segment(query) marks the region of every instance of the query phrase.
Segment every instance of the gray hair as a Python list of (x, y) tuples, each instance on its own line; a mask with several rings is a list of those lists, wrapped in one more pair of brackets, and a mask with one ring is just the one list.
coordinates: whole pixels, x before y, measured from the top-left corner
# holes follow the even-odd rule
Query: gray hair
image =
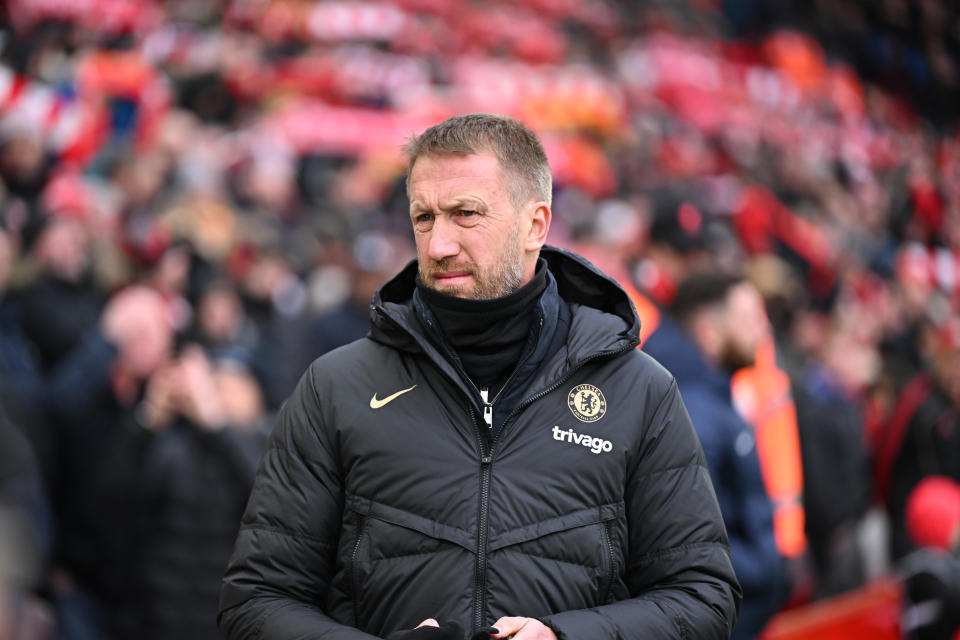
[(408, 176), (420, 155), (449, 154), (477, 154), (485, 151), (493, 154), (498, 160), (510, 185), (511, 199), (518, 208), (530, 199), (552, 203), (552, 178), (546, 155), (538, 138), (531, 130), (513, 118), (494, 114), (476, 113), (452, 117), (429, 128), (418, 136), (412, 136), (402, 150), (409, 159)]

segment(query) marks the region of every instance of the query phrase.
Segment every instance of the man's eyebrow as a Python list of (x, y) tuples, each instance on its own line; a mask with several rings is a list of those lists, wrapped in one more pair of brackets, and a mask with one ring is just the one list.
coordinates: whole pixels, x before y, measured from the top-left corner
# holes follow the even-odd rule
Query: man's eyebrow
[(441, 209), (445, 211), (468, 208), (481, 211), (485, 209), (485, 206), (481, 200), (467, 197), (453, 199), (442, 204)]
[(410, 208), (412, 213), (428, 212), (432, 209), (424, 204), (423, 204), (418, 201), (414, 201), (410, 203)]
[[(472, 210), (485, 211), (486, 207), (481, 200), (468, 197), (463, 197), (450, 200), (441, 204), (440, 211), (453, 211), (459, 209), (469, 208)], [(410, 210), (412, 214), (424, 212), (432, 212), (432, 207), (418, 201), (412, 201), (410, 204)]]

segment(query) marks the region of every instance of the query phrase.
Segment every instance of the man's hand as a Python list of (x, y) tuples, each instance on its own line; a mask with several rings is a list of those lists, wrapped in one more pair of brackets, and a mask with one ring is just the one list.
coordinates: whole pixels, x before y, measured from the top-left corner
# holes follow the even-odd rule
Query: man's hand
[(518, 617), (502, 617), (492, 625), (500, 632), (491, 636), (491, 638), (511, 638), (515, 640), (558, 640), (556, 636), (551, 629), (538, 620), (532, 618)]
[(216, 431), (222, 428), (226, 421), (225, 413), (216, 387), (211, 363), (202, 348), (196, 345), (188, 345), (179, 358), (177, 399), (179, 412), (200, 428), (207, 431)]
[(175, 403), (173, 398), (176, 381), (177, 371), (173, 363), (166, 363), (157, 369), (150, 377), (147, 382), (144, 398), (140, 406), (139, 415), (142, 426), (152, 431), (158, 431), (167, 427), (171, 422), (176, 411)]

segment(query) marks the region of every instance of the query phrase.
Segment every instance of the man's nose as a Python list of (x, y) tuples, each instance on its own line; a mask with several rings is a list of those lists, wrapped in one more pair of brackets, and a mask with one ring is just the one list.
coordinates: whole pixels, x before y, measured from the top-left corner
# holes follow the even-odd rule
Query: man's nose
[(431, 259), (438, 261), (458, 255), (460, 248), (458, 237), (458, 230), (455, 225), (444, 215), (437, 215), (430, 233), (428, 248), (428, 254)]

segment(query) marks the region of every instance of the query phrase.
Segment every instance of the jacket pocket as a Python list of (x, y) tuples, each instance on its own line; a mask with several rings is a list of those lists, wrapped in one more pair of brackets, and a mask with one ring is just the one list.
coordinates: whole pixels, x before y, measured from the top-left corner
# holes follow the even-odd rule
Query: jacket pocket
[(546, 615), (563, 610), (589, 608), (606, 604), (616, 594), (619, 568), (625, 564), (619, 542), (623, 521), (623, 503), (613, 503), (586, 509), (508, 531), (495, 533), (491, 538), (488, 548), (489, 599), (491, 612), (495, 619), (499, 615), (512, 615), (509, 610), (530, 611), (532, 615)]
[(492, 551), (502, 548), (534, 541), (552, 535), (622, 518), (624, 513), (624, 505), (621, 501), (583, 509), (570, 513), (511, 529), (492, 533), (487, 548)]
[(607, 520), (602, 523), (602, 542), (604, 557), (604, 562), (601, 566), (602, 573), (601, 578), (599, 603), (602, 605), (610, 603), (611, 588), (617, 572), (617, 566), (618, 564), (611, 534), (612, 520)]
[(348, 511), (359, 521), (352, 547), (345, 543), (341, 550), (348, 560), (343, 564), (350, 569), (344, 579), (349, 581), (352, 603), (351, 613), (355, 627), (381, 637), (394, 629), (411, 627), (428, 617), (443, 619), (467, 619), (466, 605), (458, 600), (458, 594), (470, 594), (475, 554), (464, 547), (469, 540), (467, 532), (394, 507), (355, 497), (348, 497)]
[[(475, 548), (476, 534), (474, 530), (467, 530), (444, 524), (417, 514), (358, 496), (348, 496), (347, 509), (355, 513), (367, 522), (373, 520), (419, 534), (426, 538), (452, 543), (472, 552)], [(403, 549), (401, 541), (397, 540), (398, 545), (391, 545), (390, 553), (409, 553), (410, 549)], [(374, 550), (375, 556), (379, 548)]]

